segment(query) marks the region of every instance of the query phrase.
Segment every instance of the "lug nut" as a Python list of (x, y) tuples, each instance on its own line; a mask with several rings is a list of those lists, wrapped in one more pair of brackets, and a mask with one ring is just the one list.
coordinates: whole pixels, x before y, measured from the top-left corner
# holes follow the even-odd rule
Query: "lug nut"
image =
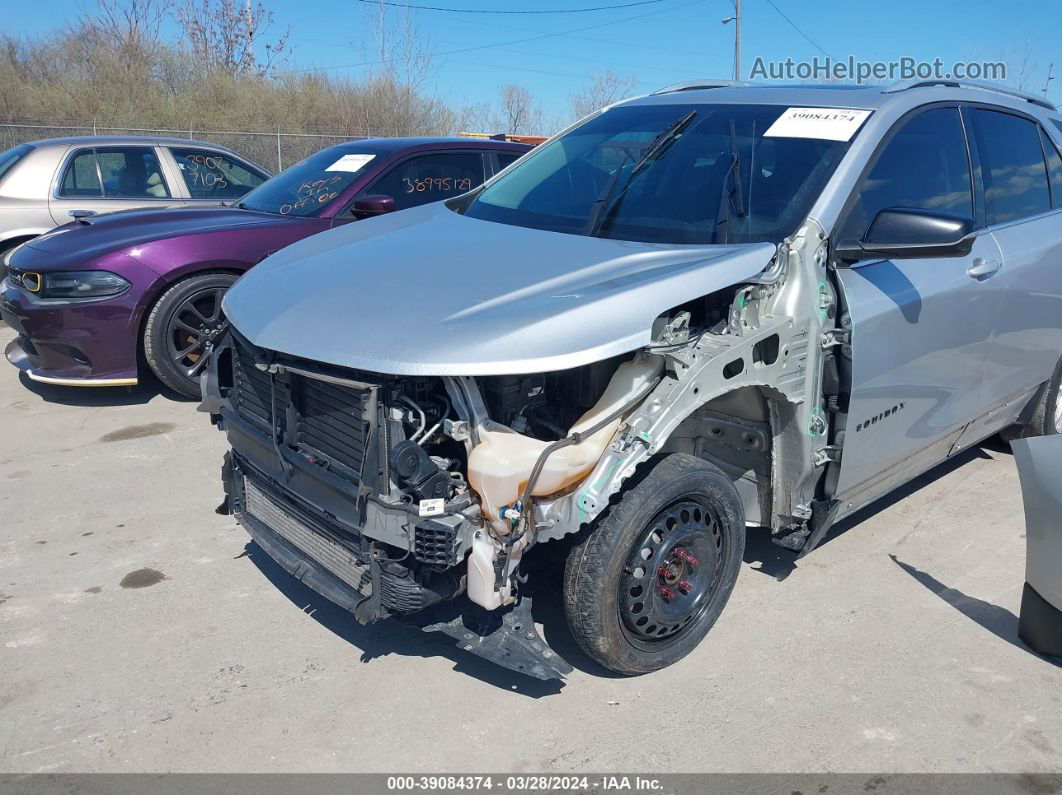
[(687, 593), (693, 589), (691, 585), (687, 580), (683, 580), (678, 583), (679, 589)]
[(675, 555), (682, 560), (691, 566), (695, 567), (699, 565), (698, 560), (687, 551), (684, 549), (680, 548), (675, 551)]
[(660, 593), (666, 600), (670, 601), (675, 598), (675, 594), (670, 588), (666, 587), (660, 587)]

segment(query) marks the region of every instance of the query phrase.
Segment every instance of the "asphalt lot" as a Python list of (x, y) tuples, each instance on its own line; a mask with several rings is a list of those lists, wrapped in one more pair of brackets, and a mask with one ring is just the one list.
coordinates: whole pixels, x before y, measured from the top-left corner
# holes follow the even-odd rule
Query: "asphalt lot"
[[(578, 668), (562, 687), (530, 681), (460, 652), (445, 639), (387, 623), (364, 627), (265, 560), (230, 517), (216, 515), (224, 439), (190, 403), (170, 399), (150, 384), (131, 390), (70, 390), (31, 384), (4, 363), (0, 370), (0, 626), (0, 771), (102, 771), (787, 771), (1062, 771), (1062, 668), (1025, 650), (1015, 636), (1026, 552), (1021, 500), (1013, 458), (1000, 442), (971, 451), (839, 529), (816, 553), (798, 562), (754, 531), (732, 602), (705, 643), (681, 664), (641, 679), (607, 677), (574, 649), (556, 603), (535, 604), (551, 644)], [(0, 325), (0, 348), (13, 333)]]

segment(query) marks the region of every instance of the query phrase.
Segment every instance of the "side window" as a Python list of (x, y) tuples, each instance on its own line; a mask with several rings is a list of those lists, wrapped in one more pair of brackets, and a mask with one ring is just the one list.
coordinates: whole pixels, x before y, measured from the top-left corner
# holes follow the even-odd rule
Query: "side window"
[(75, 155), (68, 163), (62, 181), (60, 191), (60, 196), (73, 198), (86, 197), (102, 198), (102, 188), (99, 178), (96, 156), (94, 150), (84, 150)]
[(464, 153), (442, 153), (421, 155), (405, 161), (392, 168), (361, 194), (365, 195), (376, 194), (390, 195), (394, 198), (396, 211), (456, 196), (478, 187), (484, 181), (483, 158), (479, 152)]
[(938, 108), (921, 113), (906, 121), (886, 145), (871, 170), (857, 190), (856, 198), (842, 227), (838, 240), (862, 239), (877, 213), (885, 208), (900, 207), (933, 210), (968, 218), (974, 217), (969, 158), (958, 108)]
[(135, 199), (156, 198), (165, 198), (170, 195), (154, 150), (147, 147), (119, 147), (115, 148), (99, 148), (95, 150), (103, 183), (104, 198), (131, 198)]
[(267, 176), (234, 159), (222, 154), (207, 150), (170, 148), (180, 170), (191, 197), (195, 199), (232, 199), (239, 198), (266, 180)]
[(1062, 208), (1062, 156), (1050, 137), (1041, 128), (1040, 132), (1043, 149), (1046, 155), (1051, 186), (1053, 208)]
[(991, 225), (1037, 214), (1049, 210), (1051, 206), (1046, 165), (1037, 126), (1034, 122), (1002, 112), (979, 109), (975, 111), (976, 125), (976, 137), (982, 165), (987, 215), (987, 223)]
[(499, 170), (506, 168), (522, 156), (522, 153), (497, 153), (496, 155), (499, 166)]

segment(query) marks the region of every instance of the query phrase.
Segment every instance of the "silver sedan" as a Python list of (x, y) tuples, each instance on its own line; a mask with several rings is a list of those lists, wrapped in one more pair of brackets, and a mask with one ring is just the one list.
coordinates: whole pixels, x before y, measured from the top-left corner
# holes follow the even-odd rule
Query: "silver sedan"
[(76, 217), (132, 208), (210, 204), (235, 200), (270, 176), (269, 171), (224, 147), (192, 140), (135, 137), (85, 136), (50, 139), (20, 144), (0, 154), (0, 259), (14, 247)]

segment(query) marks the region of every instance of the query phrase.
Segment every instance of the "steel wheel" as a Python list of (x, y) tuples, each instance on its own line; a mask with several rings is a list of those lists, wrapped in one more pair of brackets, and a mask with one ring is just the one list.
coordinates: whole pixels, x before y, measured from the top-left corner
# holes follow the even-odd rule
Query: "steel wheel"
[(570, 549), (566, 562), (563, 592), (567, 622), (577, 642), (593, 659), (615, 672), (627, 675), (641, 675), (673, 664), (691, 652), (707, 634), (726, 605), (740, 570), (745, 540), (745, 522), (742, 501), (729, 477), (713, 464), (680, 452), (654, 458), (630, 479), (621, 494)]
[(197, 377), (207, 361), (208, 350), (227, 325), (222, 312), (222, 300), (227, 288), (223, 287), (205, 287), (184, 300), (173, 314), (167, 339), (167, 354), (177, 369), (189, 378)]
[(711, 604), (725, 557), (725, 540), (719, 520), (705, 504), (685, 499), (662, 510), (648, 525), (634, 545), (619, 583), (618, 603), (624, 628), (631, 642), (641, 646), (651, 646), (672, 641)]

